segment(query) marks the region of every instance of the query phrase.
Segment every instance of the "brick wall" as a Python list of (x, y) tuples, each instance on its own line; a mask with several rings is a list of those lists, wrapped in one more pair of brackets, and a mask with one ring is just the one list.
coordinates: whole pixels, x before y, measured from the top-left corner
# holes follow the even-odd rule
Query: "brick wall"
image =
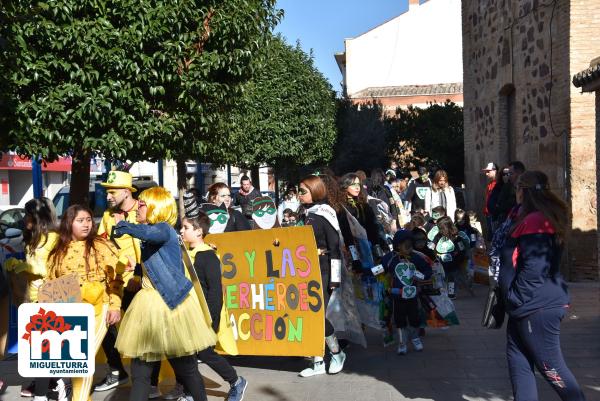
[[(470, 204), (482, 210), (484, 178), (480, 170), (490, 160), (502, 165), (514, 158), (523, 161), (529, 169), (543, 170), (549, 177), (552, 190), (571, 205), (573, 213), (573, 238), (568, 254), (567, 273), (573, 278), (589, 276), (588, 268), (597, 270), (595, 175), (593, 96), (579, 94), (571, 84), (571, 75), (585, 68), (591, 59), (600, 52), (600, 42), (593, 38), (600, 38), (600, 23), (594, 0), (560, 0), (545, 2), (534, 0), (464, 0), (462, 4), (463, 20), (464, 108), (465, 132), (465, 174)], [(512, 113), (508, 106), (513, 101)]]
[[(581, 93), (580, 89), (571, 85), (570, 98), (571, 120), (571, 185), (572, 191), (571, 202), (573, 209), (573, 230), (570, 254), (573, 265), (577, 267), (573, 276), (578, 279), (598, 279), (597, 253), (593, 254), (589, 249), (597, 249), (597, 224), (596, 175), (595, 130), (596, 122), (594, 93)], [(597, 39), (600, 35), (600, 16), (598, 12), (598, 2), (587, 0), (572, 0), (570, 7), (570, 77), (590, 66), (590, 61), (600, 54), (600, 45)]]

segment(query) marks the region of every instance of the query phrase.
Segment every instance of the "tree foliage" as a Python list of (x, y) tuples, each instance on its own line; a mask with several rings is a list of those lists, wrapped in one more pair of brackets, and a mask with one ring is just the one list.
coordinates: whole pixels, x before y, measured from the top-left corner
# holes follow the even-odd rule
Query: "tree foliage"
[(231, 116), (229, 129), (234, 133), (235, 141), (229, 149), (237, 164), (252, 166), (262, 164), (266, 164), (283, 169), (292, 169), (297, 166), (325, 162), (331, 158), (333, 145), (336, 136), (335, 121), (335, 95), (329, 83), (314, 65), (312, 56), (305, 53), (298, 44), (294, 47), (287, 44), (281, 36), (273, 36), (267, 45), (259, 51), (258, 57), (267, 60), (245, 87), (243, 96)]
[(377, 102), (371, 102), (356, 104), (349, 99), (339, 99), (337, 105), (337, 125), (338, 135), (335, 147), (335, 151), (331, 166), (337, 174), (343, 174), (352, 171), (360, 170), (369, 171), (375, 168), (384, 168), (388, 162), (388, 154), (386, 150), (386, 139), (391, 135), (390, 131), (392, 128), (384, 113), (383, 106)]
[(392, 128), (387, 135), (387, 149), (389, 157), (400, 161), (401, 167), (409, 169), (424, 164), (428, 166), (433, 170), (441, 168), (447, 171), (453, 183), (464, 183), (464, 145), (463, 108), (449, 101), (443, 104), (433, 104), (426, 108), (409, 107), (408, 109), (398, 109), (394, 117), (390, 120)]
[(34, 3), (22, 0), (6, 0), (0, 10), (0, 35), (3, 47), (0, 57), (0, 72), (4, 79), (0, 101), (0, 123), (4, 130), (0, 147), (28, 155), (39, 155), (48, 161), (70, 152), (82, 163), (95, 151), (113, 159), (191, 158), (200, 154), (220, 151), (208, 146), (213, 138), (221, 133), (214, 129), (243, 82), (254, 73), (253, 56), (280, 15), (274, 8), (275, 0), (233, 0), (225, 2), (214, 0), (179, 1), (137, 0), (52, 0)]

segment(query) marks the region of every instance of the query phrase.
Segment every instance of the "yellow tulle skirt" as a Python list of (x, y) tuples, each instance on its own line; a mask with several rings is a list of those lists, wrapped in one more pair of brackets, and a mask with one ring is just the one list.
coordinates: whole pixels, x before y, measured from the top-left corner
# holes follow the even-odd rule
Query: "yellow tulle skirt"
[(134, 297), (121, 323), (116, 343), (116, 347), (122, 356), (130, 358), (137, 358), (149, 362), (194, 354), (216, 344), (216, 335), (210, 326), (204, 320), (200, 306), (196, 298), (191, 295), (193, 289), (182, 303), (172, 310), (165, 303), (158, 292), (153, 288), (142, 288)]

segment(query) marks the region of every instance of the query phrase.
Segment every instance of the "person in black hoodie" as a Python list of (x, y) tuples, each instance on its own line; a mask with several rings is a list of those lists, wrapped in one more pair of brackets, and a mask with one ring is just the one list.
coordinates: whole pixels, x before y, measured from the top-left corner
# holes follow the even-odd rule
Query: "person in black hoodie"
[(431, 211), (426, 209), (426, 200), (430, 198), (432, 189), (432, 183), (429, 177), (429, 170), (423, 166), (418, 168), (419, 177), (410, 180), (406, 192), (406, 200), (412, 213), (415, 213), (419, 209), (425, 210), (429, 215)]
[(252, 218), (252, 204), (253, 200), (262, 195), (257, 189), (252, 186), (252, 182), (248, 176), (245, 175), (240, 178), (240, 187), (239, 191), (235, 195), (234, 199), (234, 204), (241, 207), (243, 215), (250, 221)]
[(515, 401), (534, 401), (538, 399), (534, 368), (535, 366), (563, 401), (581, 401), (586, 399), (574, 376), (565, 363), (560, 346), (560, 323), (565, 316), (570, 301), (567, 286), (560, 273), (560, 262), (569, 223), (567, 205), (549, 190), (548, 176), (538, 170), (522, 173), (516, 184), (516, 199), (520, 207), (516, 220), (501, 251), (500, 258), (500, 272), (498, 280), (506, 311), (509, 317), (507, 328), (507, 358)]
[(351, 230), (346, 211), (356, 219), (365, 230), (373, 252), (377, 258), (383, 256), (383, 250), (388, 247), (386, 240), (381, 237), (376, 217), (372, 209), (368, 204), (366, 194), (361, 188), (361, 182), (358, 176), (353, 173), (347, 173), (340, 180), (340, 189), (344, 198), (342, 202), (343, 207), (338, 211), (337, 215), (345, 245), (348, 247), (352, 257), (354, 267), (359, 270), (362, 268), (358, 259), (350, 247), (355, 247), (358, 251), (358, 245)]
[[(335, 210), (327, 204), (327, 190), (324, 182), (318, 176), (312, 175), (303, 179), (300, 184), (298, 194), (305, 211), (305, 224), (312, 227), (314, 233), (319, 255), (319, 262), (324, 290), (324, 308), (326, 309), (332, 291), (340, 286), (341, 280), (342, 259), (339, 226)], [(326, 317), (325, 322), (325, 341), (332, 355), (328, 373), (333, 374), (339, 373), (343, 368), (347, 356), (342, 350), (336, 337), (333, 325)], [(300, 377), (308, 377), (325, 373), (325, 365), (322, 357), (314, 357), (312, 366), (300, 372)]]
[[(180, 233), (188, 248), (193, 264), (204, 294), (212, 321), (213, 331), (218, 332), (223, 304), (223, 297), (220, 261), (214, 250), (204, 242), (204, 234), (209, 232), (210, 220), (206, 214), (197, 209), (190, 211), (182, 221)], [(224, 380), (229, 383), (231, 387), (228, 396), (228, 400), (241, 400), (247, 386), (247, 380), (237, 375), (236, 371), (222, 355), (216, 353), (213, 346), (198, 352), (198, 358), (216, 372)], [(179, 387), (180, 391), (184, 389)]]

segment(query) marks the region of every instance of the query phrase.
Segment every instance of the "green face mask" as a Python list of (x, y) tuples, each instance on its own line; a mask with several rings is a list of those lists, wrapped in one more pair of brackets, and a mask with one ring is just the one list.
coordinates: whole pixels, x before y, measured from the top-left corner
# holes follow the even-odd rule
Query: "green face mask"
[(265, 209), (260, 209), (253, 212), (257, 217), (262, 217), (266, 214), (273, 215), (276, 211), (276, 209), (272, 208), (269, 208)]
[(420, 177), (423, 182), (428, 180), (429, 177), (428, 174), (423, 174), (425, 175), (421, 175)]
[(209, 215), (210, 222), (210, 226), (211, 226), (217, 222), (221, 224), (225, 224), (228, 220), (228, 216), (224, 213), (213, 213)]

